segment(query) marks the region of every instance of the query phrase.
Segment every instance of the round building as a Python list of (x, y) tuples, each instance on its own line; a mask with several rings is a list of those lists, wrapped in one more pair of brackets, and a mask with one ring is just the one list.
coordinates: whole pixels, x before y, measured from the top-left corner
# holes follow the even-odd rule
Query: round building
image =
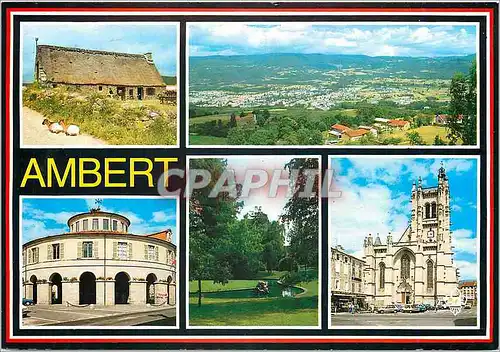
[(35, 304), (56, 304), (79, 305), (93, 304), (102, 305), (127, 304), (175, 304), (176, 274), (176, 247), (172, 242), (172, 231), (167, 230), (147, 235), (128, 234), (130, 220), (119, 214), (93, 209), (88, 212), (74, 215), (67, 221), (69, 232), (61, 234), (35, 239), (23, 245), (23, 265), (22, 270), (23, 298), (32, 299)]

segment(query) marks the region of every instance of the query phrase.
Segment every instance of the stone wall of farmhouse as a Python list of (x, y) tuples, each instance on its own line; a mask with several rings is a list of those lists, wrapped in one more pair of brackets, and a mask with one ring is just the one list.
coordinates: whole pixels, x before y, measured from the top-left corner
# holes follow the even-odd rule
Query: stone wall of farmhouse
[[(70, 87), (84, 94), (88, 94), (88, 95), (97, 93), (105, 95), (105, 96), (117, 99), (122, 99), (122, 96), (119, 91), (118, 86), (110, 85), (81, 85), (61, 84), (51, 83), (47, 85), (54, 87), (63, 86)], [(157, 95), (161, 92), (165, 90), (165, 86), (157, 86), (153, 87), (143, 87), (143, 93), (142, 100), (146, 100), (157, 99)], [(138, 87), (133, 87), (128, 86), (124, 87), (123, 96), (125, 100), (139, 100), (138, 91), (139, 91)]]

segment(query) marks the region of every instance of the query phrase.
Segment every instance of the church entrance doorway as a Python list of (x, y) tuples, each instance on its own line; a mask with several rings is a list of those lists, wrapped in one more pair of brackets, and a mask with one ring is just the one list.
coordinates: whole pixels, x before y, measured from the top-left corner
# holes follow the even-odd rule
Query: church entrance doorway
[(402, 292), (401, 295), (401, 302), (404, 304), (410, 304), (411, 302), (410, 303), (411, 296), (410, 294), (406, 292)]

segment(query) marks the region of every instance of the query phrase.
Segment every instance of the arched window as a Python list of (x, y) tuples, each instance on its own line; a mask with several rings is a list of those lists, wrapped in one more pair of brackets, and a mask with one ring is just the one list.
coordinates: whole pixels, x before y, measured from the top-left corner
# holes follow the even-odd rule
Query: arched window
[(431, 204), (427, 203), (425, 205), (425, 218), (430, 218), (430, 205)]
[(427, 287), (428, 289), (432, 289), (434, 286), (434, 265), (432, 260), (428, 260), (427, 263)]
[(402, 255), (401, 262), (401, 278), (404, 282), (404, 279), (409, 279), (410, 277), (410, 259), (408, 254), (406, 253)]
[(385, 285), (385, 268), (386, 268), (384, 263), (380, 263), (379, 266), (379, 273), (380, 271), (379, 280), (379, 285), (380, 289), (383, 289)]
[(437, 214), (437, 206), (435, 202), (433, 204), (432, 202), (431, 211), (431, 216), (432, 218), (436, 218)]

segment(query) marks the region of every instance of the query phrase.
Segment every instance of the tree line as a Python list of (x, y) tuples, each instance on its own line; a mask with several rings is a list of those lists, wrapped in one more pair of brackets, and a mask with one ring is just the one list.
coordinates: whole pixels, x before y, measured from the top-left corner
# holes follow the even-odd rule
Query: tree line
[[(299, 267), (317, 268), (318, 238), (318, 203), (317, 196), (307, 200), (294, 196), (287, 202), (280, 220), (272, 220), (258, 207), (241, 217), (240, 214), (243, 204), (239, 198), (241, 186), (236, 185), (236, 194), (221, 193), (216, 197), (210, 197), (209, 194), (216, 182), (227, 168), (227, 161), (223, 159), (194, 159), (190, 161), (190, 168), (210, 170), (213, 179), (208, 186), (201, 189), (194, 190), (189, 201), (189, 247), (189, 279), (198, 281), (198, 306), (202, 303), (202, 280), (211, 280), (217, 283), (225, 284), (232, 279), (251, 279), (256, 276), (257, 272), (265, 270), (271, 272), (275, 270), (288, 271), (284, 281), (304, 279), (297, 274)], [(294, 159), (285, 167), (289, 170), (296, 168), (303, 170), (310, 167), (318, 167), (318, 159)], [(301, 190), (305, 187), (300, 181), (296, 183)]]

